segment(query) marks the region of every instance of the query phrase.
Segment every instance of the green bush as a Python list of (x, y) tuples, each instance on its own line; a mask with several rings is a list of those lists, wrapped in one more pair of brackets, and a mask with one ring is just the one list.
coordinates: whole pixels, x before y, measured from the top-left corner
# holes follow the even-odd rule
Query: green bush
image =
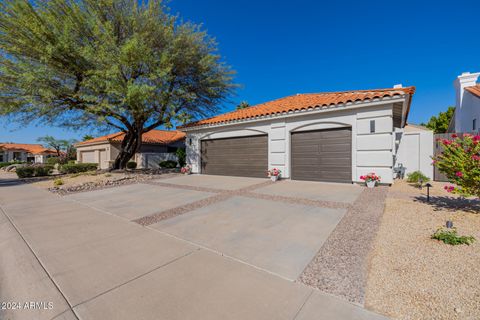
[(60, 159), (57, 157), (49, 157), (51, 158), (47, 158), (46, 163), (49, 164), (54, 165), (58, 163), (60, 163)]
[(179, 165), (180, 167), (184, 167), (186, 163), (186, 152), (185, 148), (178, 148), (176, 152), (176, 157), (177, 155)]
[(163, 161), (159, 163), (160, 167), (163, 168), (176, 168), (177, 166), (177, 162), (172, 160), (165, 160), (167, 161)]
[(480, 198), (480, 133), (474, 136), (470, 134), (464, 134), (462, 139), (455, 134), (452, 134), (452, 139), (437, 139), (438, 143), (443, 147), (443, 152), (434, 157), (434, 164), (441, 172), (445, 174), (448, 179), (454, 186), (445, 186), (447, 191), (453, 193), (466, 197), (473, 196)]
[(60, 186), (64, 184), (64, 181), (62, 179), (58, 178), (59, 179), (55, 179), (54, 182), (54, 186)]
[(407, 175), (407, 182), (412, 183), (419, 183), (421, 179), (424, 182), (426, 182), (430, 180), (429, 178), (420, 171), (415, 171), (408, 174)]
[(35, 172), (35, 170), (33, 166), (25, 166), (21, 167), (17, 167), (16, 169), (16, 173), (19, 178), (24, 178), (33, 177)]
[(127, 162), (127, 166), (126, 164), (127, 169), (135, 169), (137, 167), (137, 163), (134, 161), (131, 161)]
[(24, 178), (35, 177), (46, 176), (50, 175), (53, 170), (53, 166), (51, 165), (29, 165), (25, 166), (21, 166), (16, 168), (16, 173), (19, 178)]
[(80, 163), (72, 164), (68, 163), (70, 164), (64, 164), (60, 166), (59, 171), (62, 173), (72, 174), (84, 172), (97, 170), (98, 164), (94, 163)]
[(465, 244), (469, 245), (475, 241), (475, 238), (472, 236), (458, 236), (455, 228), (449, 229), (439, 228), (431, 237), (432, 239), (436, 239), (437, 240), (442, 241), (447, 244), (454, 245), (458, 245)]

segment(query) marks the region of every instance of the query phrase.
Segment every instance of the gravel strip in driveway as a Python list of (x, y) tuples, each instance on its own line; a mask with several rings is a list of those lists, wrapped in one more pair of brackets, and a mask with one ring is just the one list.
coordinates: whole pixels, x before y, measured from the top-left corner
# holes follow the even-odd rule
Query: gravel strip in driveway
[(305, 269), (298, 280), (305, 284), (319, 289), (325, 292), (340, 296), (352, 302), (362, 304), (364, 303), (365, 289), (369, 253), (376, 235), (384, 209), (388, 188), (383, 186), (372, 189), (365, 189), (353, 204), (326, 241), (315, 257)]
[(273, 182), (269, 181), (264, 182), (235, 190), (226, 190), (228, 191), (220, 190), (212, 191), (212, 188), (199, 187), (195, 187), (183, 185), (172, 185), (165, 183), (152, 183), (153, 185), (166, 186), (181, 189), (209, 192), (218, 192), (214, 196), (185, 205), (166, 210), (150, 215), (133, 220), (132, 221), (144, 226), (148, 226), (157, 222), (192, 211), (212, 204), (217, 202), (222, 201), (234, 196), (244, 195), (250, 191), (270, 185)]
[(347, 203), (342, 203), (338, 202), (328, 201), (313, 200), (295, 197), (278, 196), (256, 193), (248, 192), (242, 195), (244, 196), (259, 199), (284, 202), (294, 204), (298, 204), (310, 206), (315, 206), (324, 208), (341, 209), (347, 209), (351, 207), (351, 205)]
[(179, 189), (197, 191), (207, 192), (216, 193), (222, 193), (226, 191), (224, 190), (215, 188), (211, 188), (194, 186), (175, 184), (162, 182), (153, 180), (155, 181), (147, 181), (143, 183), (148, 184), (149, 184), (153, 185)]

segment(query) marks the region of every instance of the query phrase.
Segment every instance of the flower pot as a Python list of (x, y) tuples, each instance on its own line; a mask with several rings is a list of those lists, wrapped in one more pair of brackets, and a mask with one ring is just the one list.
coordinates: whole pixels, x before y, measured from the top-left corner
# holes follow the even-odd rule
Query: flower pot
[(374, 188), (376, 184), (376, 181), (367, 181), (366, 183), (368, 188)]
[(272, 176), (270, 177), (273, 182), (277, 181), (279, 177), (277, 176)]
[(185, 172), (184, 175), (190, 175), (192, 173), (188, 172)]

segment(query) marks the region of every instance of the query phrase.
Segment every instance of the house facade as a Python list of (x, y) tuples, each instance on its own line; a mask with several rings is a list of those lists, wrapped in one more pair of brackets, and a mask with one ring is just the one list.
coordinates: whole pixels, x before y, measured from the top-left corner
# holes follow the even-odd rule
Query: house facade
[(45, 163), (49, 157), (53, 157), (57, 155), (57, 151), (46, 148), (39, 144), (28, 144), (6, 143), (0, 143), (0, 162), (9, 162), (18, 161), (32, 163)]
[(396, 153), (403, 134), (415, 88), (398, 85), (393, 88), (312, 94), (300, 94), (287, 97), (191, 123), (181, 128), (186, 134), (187, 161), (192, 167), (193, 173), (256, 177), (266, 177), (267, 170), (277, 168), (281, 170), (283, 178), (318, 181), (352, 183), (361, 181), (360, 176), (373, 172), (380, 174), (383, 183), (393, 183)]
[[(177, 148), (185, 148), (185, 133), (178, 131), (153, 130), (143, 134), (140, 152), (136, 153), (132, 160), (137, 162), (137, 168), (158, 168), (161, 161), (168, 160), (177, 160), (176, 154)], [(110, 168), (121, 150), (121, 143), (124, 137), (124, 133), (120, 132), (84, 141), (76, 144), (77, 154), (77, 162), (82, 163), (97, 163), (100, 169), (106, 169)]]
[(448, 132), (464, 133), (465, 132), (479, 132), (480, 120), (480, 84), (477, 83), (480, 73), (472, 73), (466, 72), (458, 76), (454, 83), (456, 95), (456, 107), (454, 117), (453, 117), (449, 127)]

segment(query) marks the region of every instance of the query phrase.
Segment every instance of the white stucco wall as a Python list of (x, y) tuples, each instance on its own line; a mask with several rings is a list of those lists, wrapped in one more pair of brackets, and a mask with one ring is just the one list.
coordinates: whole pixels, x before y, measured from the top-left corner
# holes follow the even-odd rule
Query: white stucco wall
[[(200, 129), (188, 129), (186, 143), (187, 149), (187, 163), (191, 165), (194, 173), (200, 173), (201, 167), (200, 148), (202, 139), (210, 139), (268, 134), (268, 169), (277, 168), (281, 169), (283, 178), (290, 178), (290, 155), (291, 133), (295, 132), (351, 126), (352, 132), (352, 181), (360, 182), (359, 176), (370, 172), (374, 172), (382, 176), (382, 183), (393, 183), (393, 162), (394, 148), (392, 103), (385, 103), (359, 108), (349, 109), (345, 108), (327, 112), (312, 112), (296, 114), (284, 118), (229, 125)], [(370, 133), (370, 120), (375, 120), (375, 133)]]
[(474, 131), (479, 131), (480, 119), (480, 98), (475, 96), (468, 91), (464, 91), (461, 108), (456, 112), (455, 127), (455, 131), (460, 133), (463, 132), (473, 132), (473, 119), (476, 119), (476, 130)]
[(395, 164), (395, 168), (401, 164), (405, 169), (406, 174), (419, 170), (420, 171), (431, 179), (433, 179), (434, 170), (432, 163), (434, 140), (433, 131), (409, 129), (411, 130), (400, 131), (401, 135)]
[[(454, 80), (454, 84), (456, 96), (455, 125), (455, 132), (459, 133), (468, 132), (479, 131), (480, 113), (480, 98), (474, 95), (465, 89), (476, 85), (480, 75), (480, 73), (476, 73), (464, 72)], [(473, 130), (473, 120), (476, 119), (476, 130)]]

